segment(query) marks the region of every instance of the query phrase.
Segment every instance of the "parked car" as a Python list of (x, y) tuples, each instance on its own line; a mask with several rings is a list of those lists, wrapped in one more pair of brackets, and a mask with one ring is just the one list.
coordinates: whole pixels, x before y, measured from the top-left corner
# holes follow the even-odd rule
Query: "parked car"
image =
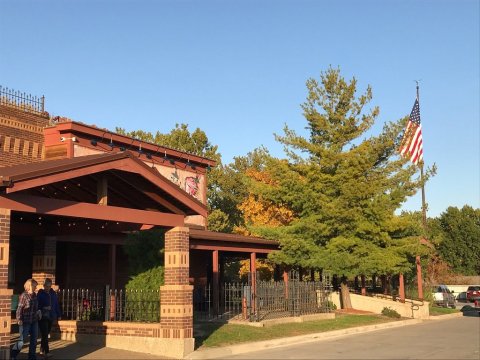
[(480, 301), (480, 286), (476, 285), (477, 286), (469, 286), (467, 290), (467, 300), (471, 302), (474, 302), (475, 300)]
[(455, 308), (455, 296), (454, 296), (452, 291), (450, 291), (446, 285), (437, 285), (434, 289), (434, 301), (436, 305), (441, 306)]
[(467, 293), (465, 292), (460, 292), (456, 297), (457, 302), (462, 302), (466, 303), (468, 301), (467, 298)]

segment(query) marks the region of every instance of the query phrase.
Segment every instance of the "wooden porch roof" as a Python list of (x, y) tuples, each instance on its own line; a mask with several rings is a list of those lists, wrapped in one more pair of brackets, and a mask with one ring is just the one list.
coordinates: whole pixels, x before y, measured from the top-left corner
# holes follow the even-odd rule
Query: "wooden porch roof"
[[(155, 168), (151, 168), (129, 151), (109, 153), (66, 159), (46, 161), (36, 163), (0, 168), (0, 207), (8, 208), (17, 211), (61, 216), (82, 217), (97, 219), (148, 224), (156, 226), (167, 226), (171, 219), (171, 226), (182, 226), (184, 215), (207, 215), (207, 208), (203, 203), (188, 194), (159, 173)], [(99, 187), (102, 182), (107, 184), (105, 188), (108, 193), (108, 206), (98, 205)], [(164, 214), (164, 219), (160, 221), (159, 214)]]

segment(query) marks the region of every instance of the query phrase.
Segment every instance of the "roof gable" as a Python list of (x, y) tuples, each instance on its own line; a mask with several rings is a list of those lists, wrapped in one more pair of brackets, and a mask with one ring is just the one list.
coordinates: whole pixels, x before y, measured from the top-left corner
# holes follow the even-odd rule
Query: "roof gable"
[(185, 215), (207, 215), (206, 206), (174, 184), (158, 172), (155, 168), (151, 168), (129, 151), (111, 154), (107, 153), (67, 159), (44, 161), (36, 163), (0, 168), (0, 189), (8, 194), (17, 192), (30, 193), (47, 197), (84, 202), (97, 202), (97, 184), (105, 178), (108, 183), (108, 191), (117, 206), (168, 212)]

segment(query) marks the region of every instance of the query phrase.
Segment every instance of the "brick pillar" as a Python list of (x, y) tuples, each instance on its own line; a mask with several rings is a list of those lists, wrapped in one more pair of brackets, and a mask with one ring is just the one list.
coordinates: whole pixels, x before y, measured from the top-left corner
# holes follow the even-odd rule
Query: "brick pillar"
[(10, 228), (11, 210), (0, 208), (0, 359), (10, 359), (10, 337), (11, 317), (10, 313), (11, 305), (11, 298), (13, 291), (8, 288), (8, 276), (9, 254), (10, 232)]
[(189, 229), (185, 227), (177, 227), (165, 233), (165, 285), (160, 287), (161, 299), (160, 319), (161, 325), (161, 337), (164, 341), (167, 353), (164, 355), (175, 358), (182, 358), (186, 355), (194, 350), (193, 325), (193, 286), (189, 285)]
[(39, 237), (34, 239), (33, 251), (33, 255), (32, 278), (38, 282), (38, 289), (42, 288), (45, 278), (51, 278), (54, 285), (56, 282), (55, 276), (56, 270), (56, 244), (57, 242), (55, 237)]

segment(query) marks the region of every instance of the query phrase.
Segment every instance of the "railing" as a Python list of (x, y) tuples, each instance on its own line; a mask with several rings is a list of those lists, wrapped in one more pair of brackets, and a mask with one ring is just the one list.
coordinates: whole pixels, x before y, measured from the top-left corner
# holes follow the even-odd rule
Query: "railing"
[(104, 320), (105, 298), (105, 294), (104, 290), (80, 289), (62, 289), (57, 292), (58, 299), (62, 314), (62, 318), (68, 320), (86, 321), (93, 320)]
[[(329, 276), (323, 276), (322, 281), (308, 282), (301, 281), (297, 278), (291, 277), (287, 283), (280, 281), (257, 281), (252, 283), (251, 275), (248, 283), (225, 283), (220, 286), (218, 295), (214, 296), (212, 284), (208, 284), (203, 287), (195, 287), (193, 295), (194, 318), (198, 320), (231, 319), (240, 319), (254, 321), (283, 317), (330, 312), (331, 306), (330, 296), (331, 288)], [(217, 305), (214, 299), (218, 299)]]
[(45, 96), (38, 97), (18, 91), (0, 86), (0, 105), (5, 105), (19, 109), (24, 111), (33, 113), (38, 114), (43, 114), (45, 110), (44, 103), (45, 105)]
[(108, 286), (104, 289), (65, 289), (59, 290), (57, 294), (62, 312), (62, 319), (82, 321), (115, 321), (138, 322), (160, 322), (160, 295), (158, 290), (139, 290), (109, 289)]
[(159, 290), (116, 290), (109, 289), (109, 297), (110, 301), (106, 303), (106, 320), (111, 321), (144, 322), (160, 322), (160, 297)]
[(275, 282), (267, 282), (261, 281), (256, 283), (256, 290), (255, 303), (249, 316), (254, 317), (253, 321), (259, 321), (267, 319), (296, 316), (319, 313), (326, 313), (330, 312), (330, 303), (329, 299), (330, 291), (330, 286), (321, 281), (309, 282), (290, 280), (286, 285), (283, 281)]
[(213, 288), (211, 284), (201, 287), (195, 287), (193, 294), (193, 300), (194, 318), (198, 320), (203, 320), (222, 319), (226, 320), (242, 316), (241, 315), (243, 310), (242, 302), (247, 288), (250, 289), (246, 283), (235, 282), (237, 283), (224, 283), (219, 290), (219, 302), (217, 310), (214, 307), (213, 292)]

